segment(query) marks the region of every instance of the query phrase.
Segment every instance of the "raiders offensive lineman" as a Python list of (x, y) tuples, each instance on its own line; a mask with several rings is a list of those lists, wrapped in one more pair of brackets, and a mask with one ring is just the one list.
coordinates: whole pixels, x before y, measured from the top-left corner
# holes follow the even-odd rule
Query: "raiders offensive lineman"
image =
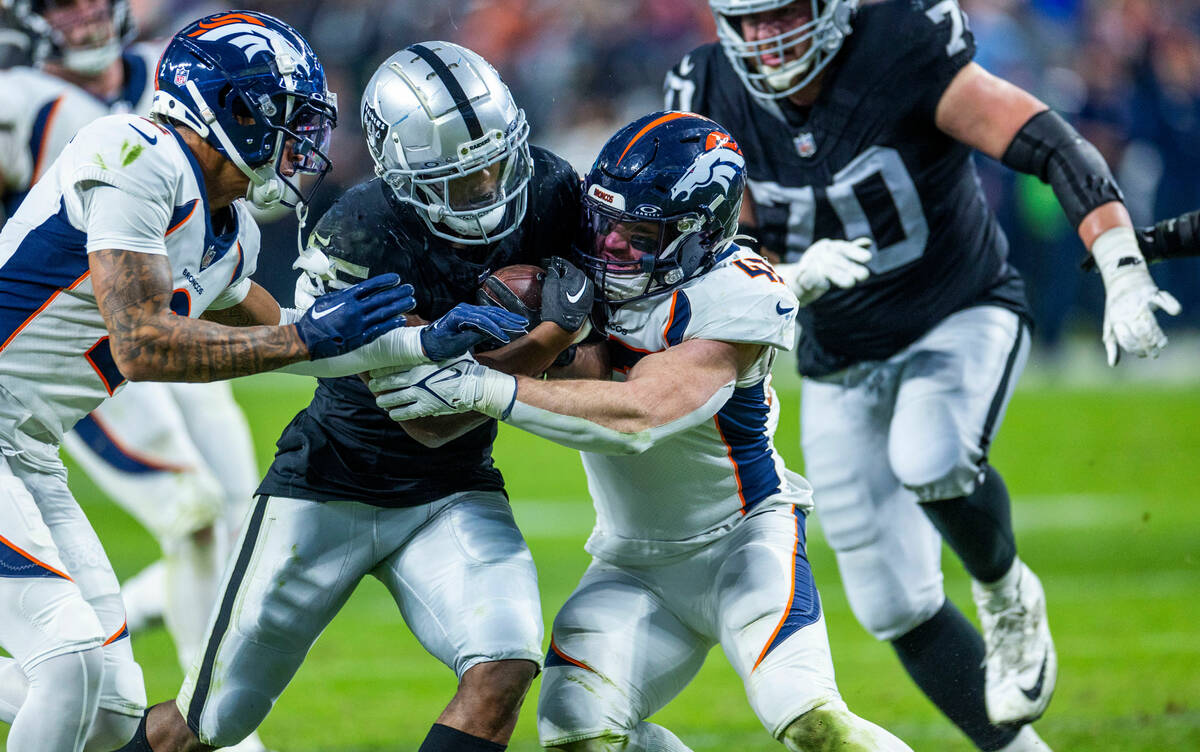
[[(860, 622), (877, 638), (890, 641), (918, 686), (983, 750), (1046, 748), (1026, 724), (1042, 716), (1055, 685), (1056, 663), (1040, 582), (1016, 556), (1007, 490), (986, 456), (1028, 352), (1029, 314), (1020, 279), (1006, 261), (1006, 241), (982, 194), (970, 157), (972, 148), (1050, 182), (1064, 210), (1100, 266), (1107, 295), (1103, 337), (1111, 365), (1122, 349), (1146, 357), (1166, 344), (1153, 315), (1156, 308), (1175, 314), (1179, 305), (1149, 277), (1118, 189), (1098, 152), (1043, 103), (971, 62), (974, 40), (956, 0), (888, 0), (860, 5), (853, 0), (710, 0), (721, 40), (689, 53), (666, 77), (667, 103), (725, 122), (746, 153), (752, 223), (763, 245), (789, 262), (778, 269), (800, 298), (803, 448), (826, 535), (836, 551), (849, 600)], [(983, 640), (943, 594), (939, 532), (970, 572), (984, 633)]]
[[(210, 608), (215, 599), (223, 567), (258, 476), (248, 426), (227, 382), (166, 384), (139, 382), (128, 386), (82, 419), (63, 438), (63, 446), (98, 486), (149, 530), (163, 550), (163, 558), (121, 586), (130, 628), (134, 632), (149, 620), (162, 616), (176, 646), (180, 665), (185, 672), (202, 642)], [(15, 212), (22, 199), (80, 127), (110, 113), (149, 113), (154, 87), (154, 70), (162, 45), (129, 44), (135, 36), (128, 0), (0, 0), (34, 44), (37, 66), (0, 71), (0, 192), (7, 216)], [(23, 678), (12, 659), (0, 659), (0, 691), (22, 692)], [(0, 697), (0, 720), (20, 705)], [(255, 736), (236, 749), (242, 752), (264, 749)]]
[(777, 351), (792, 347), (797, 301), (766, 261), (736, 244), (737, 217), (744, 185), (743, 156), (721, 125), (690, 113), (660, 112), (641, 117), (610, 138), (585, 181), (585, 237), (579, 257), (605, 303), (599, 329), (607, 342), (583, 348), (560, 382), (505, 375), (467, 359), (389, 375), (377, 374), (370, 386), (395, 420), (473, 409), (581, 451), (598, 520), (586, 547), (594, 560), (555, 620), (538, 709), (541, 744), (569, 752), (687, 752), (688, 748), (667, 729), (646, 721), (687, 685), (718, 642), (744, 682), (749, 702), (767, 730), (790, 750), (909, 750), (899, 739), (848, 711), (837, 690), (820, 603), (805, 552), (805, 515), (811, 508), (811, 489), (803, 478), (787, 471), (771, 442), (779, 414), (769, 375)]
[[(185, 682), (176, 703), (163, 703), (149, 713), (147, 746), (129, 746), (128, 751), (178, 752), (234, 743), (259, 725), (317, 638), (364, 576), (373, 575), (388, 587), (417, 639), (460, 678), (458, 691), (419, 749), (440, 752), (505, 749), (527, 688), (541, 666), (542, 623), (534, 563), (510, 512), (502, 477), (491, 458), (496, 422), (480, 415), (420, 421), (397, 428), (358, 377), (321, 380), (312, 402), (283, 432), (210, 632), (208, 648)], [(336, 290), (369, 276), (395, 271), (418, 288), (415, 316), (430, 320), (475, 297), (486, 272), (515, 263), (535, 264), (569, 250), (578, 228), (580, 181), (569, 164), (544, 149), (528, 146), (528, 124), (495, 70), (477, 54), (454, 44), (428, 41), (401, 50), (382, 63), (364, 92), (362, 114), (365, 135), (379, 177), (352, 188), (331, 207), (311, 232), (309, 253), (329, 259), (331, 275), (300, 278), (297, 300)], [(592, 305), (591, 285), (582, 272), (560, 261), (551, 265), (543, 289), (542, 322), (510, 346), (487, 354), (500, 368), (541, 374), (576, 337)]]

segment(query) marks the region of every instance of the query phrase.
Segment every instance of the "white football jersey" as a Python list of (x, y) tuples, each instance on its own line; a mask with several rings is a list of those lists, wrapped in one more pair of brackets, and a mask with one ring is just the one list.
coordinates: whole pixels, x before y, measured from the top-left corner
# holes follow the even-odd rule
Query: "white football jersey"
[(0, 71), (0, 170), (6, 214), (11, 217), (29, 189), (42, 175), (78, 130), (88, 123), (110, 114), (133, 113), (148, 114), (154, 89), (157, 60), (162, 50), (159, 46), (139, 44), (126, 49), (122, 56), (127, 80), (118, 98), (110, 102), (101, 100), (73, 84), (36, 68), (20, 67)]
[[(20, 442), (14, 431), (43, 444), (57, 444), (63, 434), (125, 382), (112, 357), (108, 334), (93, 294), (87, 253), (115, 249), (166, 255), (172, 271), (174, 292), (170, 307), (176, 314), (197, 318), (205, 309), (237, 305), (247, 294), (259, 251), (259, 231), (243, 200), (234, 201), (229, 229), (217, 235), (207, 204), (202, 174), (193, 154), (174, 129), (133, 115), (112, 115), (84, 126), (31, 190), (19, 209), (0, 232), (0, 442)], [(91, 201), (102, 192), (105, 200)]]
[(582, 453), (590, 491), (596, 507), (597, 524), (587, 545), (588, 552), (617, 564), (665, 556), (697, 547), (728, 531), (732, 525), (760, 504), (790, 503), (811, 509), (811, 489), (801, 477), (787, 471), (772, 442), (780, 410), (769, 377), (777, 349), (790, 350), (794, 343), (797, 301), (767, 262), (753, 252), (733, 246), (710, 271), (669, 292), (619, 306), (605, 327), (614, 379), (620, 380), (644, 356), (693, 339), (765, 345), (761, 355), (738, 376), (732, 396), (711, 420), (666, 439), (640, 455), (622, 456)]

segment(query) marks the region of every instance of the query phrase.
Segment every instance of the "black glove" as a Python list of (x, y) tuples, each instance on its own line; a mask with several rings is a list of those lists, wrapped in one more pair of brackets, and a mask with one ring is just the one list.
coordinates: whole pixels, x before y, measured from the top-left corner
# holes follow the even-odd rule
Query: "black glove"
[(575, 332), (580, 329), (593, 307), (594, 285), (587, 275), (564, 258), (555, 256), (551, 258), (546, 268), (546, 278), (543, 284), (541, 316), (541, 321), (552, 321), (567, 332)]

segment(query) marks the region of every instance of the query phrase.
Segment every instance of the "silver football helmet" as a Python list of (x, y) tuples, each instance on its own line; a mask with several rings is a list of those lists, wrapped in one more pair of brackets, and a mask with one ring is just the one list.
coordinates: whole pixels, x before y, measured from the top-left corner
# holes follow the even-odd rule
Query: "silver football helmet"
[(377, 175), (387, 183), (398, 200), (414, 205), (433, 234), (456, 243), (475, 245), (492, 243), (511, 233), (521, 223), (527, 207), (527, 188), (533, 169), (528, 146), (529, 125), (496, 70), (479, 55), (454, 43), (431, 41), (412, 45), (384, 60), (367, 85), (362, 102), (362, 124)]
[[(851, 31), (851, 19), (859, 0), (708, 0), (715, 17), (719, 40), (728, 59), (750, 93), (756, 97), (769, 100), (786, 98), (807, 86), (832, 60)], [(800, 23), (775, 35), (754, 41), (747, 41), (742, 34), (740, 17), (790, 7), (795, 9)], [(765, 57), (780, 61), (774, 65), (763, 62)]]

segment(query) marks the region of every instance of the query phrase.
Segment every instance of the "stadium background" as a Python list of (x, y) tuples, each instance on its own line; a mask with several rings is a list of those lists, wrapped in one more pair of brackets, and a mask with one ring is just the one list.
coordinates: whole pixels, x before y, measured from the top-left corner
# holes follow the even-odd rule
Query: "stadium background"
[[(993, 453), (1014, 494), (1021, 553), (1045, 582), (1061, 664), (1058, 693), (1039, 731), (1056, 750), (1197, 750), (1200, 742), (1200, 512), (1196, 508), (1200, 470), (1200, 339), (1200, 260), (1156, 266), (1154, 277), (1184, 303), (1184, 315), (1169, 324), (1172, 344), (1163, 359), (1106, 370), (1098, 337), (1103, 292), (1097, 277), (1078, 272), (1082, 250), (1046, 187), (980, 159), (981, 176), (1013, 244), (1012, 259), (1026, 276), (1038, 319), (1037, 346)], [(341, 100), (343, 120), (335, 135), (335, 171), (317, 201), (317, 215), (339, 192), (371, 173), (357, 124), (358, 93), (378, 62), (402, 45), (425, 39), (448, 39), (472, 47), (495, 64), (532, 120), (533, 141), (557, 150), (583, 171), (607, 136), (634, 116), (659, 107), (662, 75), (684, 52), (714, 36), (711, 16), (702, 0), (316, 0), (302, 3), (274, 0), (241, 5), (279, 15), (306, 34), (325, 63)], [(1069, 117), (1115, 166), (1136, 221), (1145, 222), (1200, 207), (1200, 1), (964, 0), (983, 65), (1033, 91)], [(453, 691), (453, 676), (412, 640), (384, 589), (368, 581), (324, 635), (263, 728), (263, 739), (280, 752), (355, 752), (414, 749)], [(581, 548), (592, 513), (577, 454), (512, 430), (503, 430), (495, 454), (539, 566), (547, 626), (587, 563)], [(849, 611), (817, 520), (811, 525), (810, 552), (824, 601), (840, 684), (852, 708), (900, 734), (916, 750), (968, 750), (968, 745), (906, 679), (888, 647), (869, 639)], [(657, 717), (698, 751), (781, 749), (766, 736), (743, 700), (742, 687), (717, 650), (692, 687)], [(235, 385), (254, 430), (261, 468), (268, 464), (278, 432), (310, 396), (313, 384), (297, 378), (262, 376)], [(129, 576), (156, 556), (153, 541), (77, 472), (71, 478), (120, 575)], [(134, 637), (152, 702), (173, 696), (181, 679), (168, 638), (161, 629)], [(288, 218), (269, 226), (259, 277), (277, 296), (290, 298), (296, 225)], [(145, 39), (160, 37), (218, 5), (194, 0), (133, 0)], [(785, 409), (777, 441), (790, 465), (802, 470), (797, 438), (798, 380), (783, 362), (776, 383)], [(510, 749), (537, 750), (531, 694)], [(948, 592), (969, 611), (970, 595), (960, 566), (947, 553)]]

